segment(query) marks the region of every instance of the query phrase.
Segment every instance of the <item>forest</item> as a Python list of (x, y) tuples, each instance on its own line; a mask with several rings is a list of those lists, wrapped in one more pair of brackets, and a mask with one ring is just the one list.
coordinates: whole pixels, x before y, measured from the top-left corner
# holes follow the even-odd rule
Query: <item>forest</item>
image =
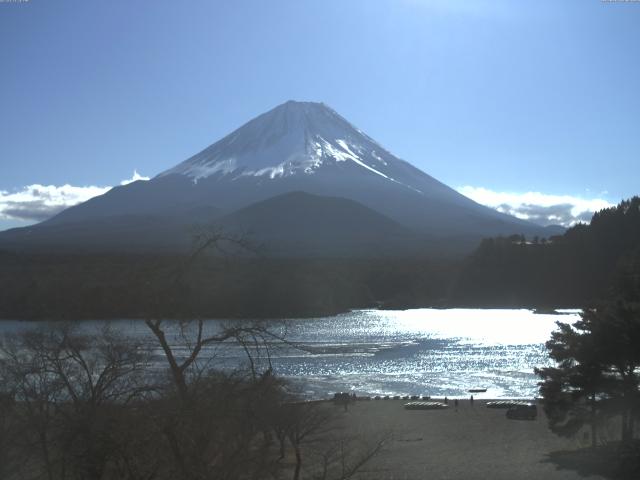
[(160, 315), (166, 318), (200, 317), (211, 318), (264, 318), (331, 315), (354, 308), (404, 308), (444, 303), (454, 271), (450, 264), (425, 258), (413, 259), (288, 259), (203, 256), (183, 274), (186, 258), (178, 256), (96, 255), (25, 255), (6, 253), (0, 255), (0, 318), (27, 319), (80, 319), (145, 318), (151, 315)]
[(197, 262), (190, 262), (189, 257), (176, 255), (90, 254), (60, 254), (0, 252), (0, 318), (19, 319), (86, 319), (168, 317), (267, 318), (330, 315), (356, 308), (478, 307), (555, 309), (563, 307), (582, 308), (594, 299), (606, 297), (611, 288), (635, 289), (640, 273), (640, 197), (635, 197), (616, 206), (596, 213), (589, 225), (577, 224), (562, 235), (549, 238), (526, 238), (521, 235), (485, 239), (468, 258), (437, 258), (425, 251), (423, 256), (362, 258), (275, 258), (256, 254), (230, 255), (215, 254), (199, 255)]
[(450, 302), (455, 305), (510, 307), (523, 306), (537, 308), (582, 307), (595, 299), (607, 297), (611, 288), (624, 289), (633, 288), (640, 273), (640, 197), (634, 197), (613, 207), (595, 213), (589, 225), (579, 224), (567, 230), (563, 235), (544, 239), (527, 239), (518, 235), (502, 238), (485, 239), (472, 255), (463, 264), (452, 287)]

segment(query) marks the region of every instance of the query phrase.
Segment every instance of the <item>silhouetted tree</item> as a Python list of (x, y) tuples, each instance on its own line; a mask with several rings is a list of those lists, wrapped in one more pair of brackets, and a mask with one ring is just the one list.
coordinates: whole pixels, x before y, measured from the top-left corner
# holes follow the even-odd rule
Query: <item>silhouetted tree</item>
[(557, 363), (556, 367), (536, 369), (536, 373), (541, 377), (540, 393), (544, 400), (544, 408), (552, 431), (563, 436), (574, 436), (585, 424), (590, 426), (592, 447), (597, 445), (597, 426), (600, 419), (601, 409), (600, 401), (604, 392), (608, 390), (606, 377), (604, 372), (605, 366), (600, 363), (594, 350), (593, 338), (583, 330), (582, 325), (578, 325), (574, 328), (569, 324), (558, 322), (558, 330), (552, 333), (552, 338), (546, 344), (549, 354)]
[(554, 332), (546, 345), (552, 358), (557, 362), (557, 366), (535, 370), (541, 378), (540, 391), (545, 400), (544, 407), (553, 431), (560, 434), (573, 434), (585, 424), (592, 425), (592, 445), (596, 445), (596, 427), (599, 417), (617, 415), (621, 417), (621, 441), (627, 442), (633, 439), (635, 422), (638, 417), (640, 402), (640, 347), (640, 303), (616, 299), (600, 304), (596, 307), (583, 310), (580, 320), (574, 325), (558, 322), (559, 330)]
[(121, 451), (113, 447), (119, 442), (123, 448), (128, 445), (117, 432), (121, 426), (121, 409), (146, 394), (147, 388), (142, 374), (146, 364), (144, 352), (135, 341), (106, 328), (94, 335), (79, 332), (77, 326), (59, 325), (3, 338), (0, 348), (0, 373), (4, 395), (10, 394), (16, 401), (11, 413), (17, 434), (13, 439), (10, 452), (21, 464), (30, 459), (30, 474), (44, 477), (50, 480), (62, 478), (97, 479), (103, 478), (110, 466), (118, 462)]
[(585, 310), (582, 317), (586, 329), (594, 340), (596, 354), (600, 361), (606, 368), (605, 373), (609, 379), (607, 395), (610, 399), (611, 409), (621, 415), (621, 438), (623, 442), (628, 442), (633, 438), (634, 424), (639, 412), (640, 402), (640, 303), (618, 299), (614, 301), (605, 303), (596, 308)]

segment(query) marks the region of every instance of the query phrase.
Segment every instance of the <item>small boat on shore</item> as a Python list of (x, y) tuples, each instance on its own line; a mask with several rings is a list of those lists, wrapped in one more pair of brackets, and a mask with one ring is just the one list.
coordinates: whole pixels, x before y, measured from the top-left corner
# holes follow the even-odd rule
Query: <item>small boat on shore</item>
[(520, 407), (529, 405), (531, 402), (520, 401), (516, 400), (501, 400), (497, 401), (491, 401), (486, 403), (486, 408), (501, 409), (507, 409), (515, 407)]
[(408, 410), (437, 410), (449, 408), (447, 407), (449, 406), (441, 402), (409, 402), (404, 405), (404, 408)]

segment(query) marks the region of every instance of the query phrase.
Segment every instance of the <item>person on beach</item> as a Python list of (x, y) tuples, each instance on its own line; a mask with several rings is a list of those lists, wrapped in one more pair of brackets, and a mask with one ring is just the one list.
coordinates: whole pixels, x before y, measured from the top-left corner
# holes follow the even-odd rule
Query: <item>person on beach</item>
[(473, 406), (474, 402), (474, 398), (472, 394), (470, 397), (470, 405)]
[(458, 398), (454, 399), (454, 404), (455, 410), (457, 413), (458, 409), (458, 399), (456, 399)]

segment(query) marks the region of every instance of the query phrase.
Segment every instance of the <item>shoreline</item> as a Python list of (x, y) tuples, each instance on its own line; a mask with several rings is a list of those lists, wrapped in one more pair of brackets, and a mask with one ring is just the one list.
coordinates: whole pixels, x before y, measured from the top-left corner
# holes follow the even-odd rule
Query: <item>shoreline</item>
[[(476, 400), (473, 405), (467, 400), (460, 400), (457, 410), (450, 403), (449, 408), (440, 410), (407, 410), (403, 408), (404, 401), (360, 401), (350, 404), (346, 412), (336, 404), (337, 422), (345, 431), (363, 438), (373, 439), (389, 436), (384, 450), (370, 461), (357, 479), (412, 480), (478, 479), (507, 480), (517, 479), (574, 480), (584, 479), (584, 472), (580, 473), (578, 468), (572, 469), (561, 460), (568, 455), (578, 454), (587, 445), (582, 437), (568, 439), (556, 436), (548, 428), (543, 409), (539, 407), (537, 420), (512, 420), (506, 418), (506, 410), (486, 408), (486, 404), (490, 399)], [(601, 480), (606, 478), (593, 473), (589, 480)]]
[[(337, 316), (354, 312), (371, 311), (385, 312), (419, 310), (526, 310), (538, 315), (553, 315), (562, 316), (580, 312), (583, 308), (579, 307), (558, 306), (554, 307), (529, 305), (481, 305), (477, 306), (466, 304), (459, 305), (451, 304), (433, 304), (431, 305), (389, 306), (388, 308), (382, 305), (367, 307), (358, 307), (336, 310), (299, 312), (277, 317), (258, 317), (233, 315), (202, 318), (206, 321), (245, 321), (270, 322), (296, 320), (310, 320)], [(143, 321), (150, 317), (142, 315), (138, 316), (122, 315), (120, 316), (97, 316), (93, 317), (87, 316), (79, 317), (73, 316), (31, 317), (27, 318), (18, 316), (8, 317), (0, 316), (0, 322), (23, 322), (27, 323), (36, 322), (99, 322), (122, 321)], [(180, 317), (163, 319), (169, 321), (181, 321)]]

